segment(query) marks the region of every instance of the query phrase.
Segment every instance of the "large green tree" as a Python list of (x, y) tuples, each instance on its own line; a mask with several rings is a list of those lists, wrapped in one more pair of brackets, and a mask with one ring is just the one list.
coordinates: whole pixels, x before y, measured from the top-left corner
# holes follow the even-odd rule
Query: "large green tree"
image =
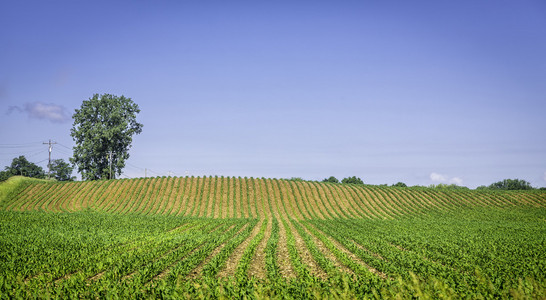
[(108, 94), (96, 94), (88, 100), (83, 101), (81, 108), (75, 110), (73, 127), (70, 132), (76, 144), (73, 149), (73, 156), (70, 160), (78, 168), (83, 180), (111, 179), (121, 174), (122, 170), (125, 166), (125, 162), (129, 157), (129, 150), (131, 146), (133, 135), (141, 133), (143, 125), (137, 122), (136, 117), (140, 110), (137, 104), (130, 99), (123, 96), (120, 97)]
[(72, 176), (73, 168), (73, 167), (62, 159), (56, 159), (51, 162), (51, 176), (57, 180), (58, 181), (72, 181), (76, 178)]

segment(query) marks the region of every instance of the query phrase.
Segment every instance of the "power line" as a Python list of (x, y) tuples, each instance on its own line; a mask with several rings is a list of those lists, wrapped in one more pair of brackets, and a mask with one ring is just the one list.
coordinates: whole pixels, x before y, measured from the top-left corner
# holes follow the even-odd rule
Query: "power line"
[(0, 148), (4, 148), (19, 147), (30, 147), (37, 146), (42, 143), (40, 142), (32, 142), (28, 143), (23, 143), (5, 144), (0, 144)]
[(22, 146), (18, 146), (12, 145), (14, 146), (0, 146), (0, 148), (5, 149), (19, 149), (32, 148), (36, 148), (40, 146), (38, 145), (34, 145)]
[(43, 154), (43, 150), (40, 150), (37, 152), (32, 153), (34, 154), (26, 155), (26, 158), (29, 158), (34, 157), (40, 154)]
[(49, 160), (47, 158), (43, 160), (36, 163), (37, 164), (39, 164), (43, 162)]
[(68, 153), (59, 149), (56, 149), (56, 151), (62, 154), (70, 156), (72, 155), (72, 153)]
[(146, 169), (149, 171), (154, 174), (159, 175), (157, 176), (161, 176), (162, 175), (149, 169)]
[(60, 144), (60, 146), (70, 150), (73, 150), (73, 148), (71, 148), (62, 144), (58, 143), (59, 146)]
[(145, 168), (142, 168), (129, 163), (126, 163), (126, 165), (127, 165), (134, 168), (141, 170), (145, 170)]
[(38, 153), (43, 153), (43, 149), (37, 150), (39, 149), (32, 149), (34, 150), (30, 150), (21, 152), (22, 151), (16, 152), (4, 153), (0, 153), (0, 155), (4, 156), (19, 155), (34, 155)]

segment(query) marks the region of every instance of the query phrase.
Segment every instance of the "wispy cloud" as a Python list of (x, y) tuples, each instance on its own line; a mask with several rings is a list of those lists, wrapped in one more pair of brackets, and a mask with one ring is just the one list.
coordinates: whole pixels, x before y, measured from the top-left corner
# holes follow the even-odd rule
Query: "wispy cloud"
[(63, 123), (69, 121), (70, 117), (66, 108), (60, 105), (50, 103), (34, 102), (26, 103), (21, 106), (11, 106), (8, 108), (7, 115), (15, 112), (27, 114), (29, 118), (44, 120), (47, 120), (54, 123)]
[(451, 184), (462, 185), (463, 181), (460, 177), (449, 177), (445, 175), (433, 172), (430, 175), (430, 179), (434, 182), (447, 184)]
[(544, 172), (544, 178), (543, 178), (546, 183), (546, 172)]

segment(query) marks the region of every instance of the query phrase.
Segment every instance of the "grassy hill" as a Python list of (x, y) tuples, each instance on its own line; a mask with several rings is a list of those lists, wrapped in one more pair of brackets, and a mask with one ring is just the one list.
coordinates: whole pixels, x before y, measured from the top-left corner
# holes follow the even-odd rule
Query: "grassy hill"
[(10, 195), (0, 202), (0, 208), (6, 210), (42, 210), (54, 212), (66, 211), (71, 212), (89, 209), (119, 214), (134, 213), (219, 218), (263, 218), (320, 219), (343, 218), (390, 219), (405, 215), (422, 214), (431, 211), (447, 211), (460, 208), (483, 207), (504, 207), (525, 206), (544, 207), (546, 203), (546, 191), (503, 191), (499, 192), (466, 190), (449, 190), (445, 191), (423, 188), (400, 188), (363, 185), (350, 185), (276, 179), (266, 179), (223, 177), (190, 177), (170, 178), (149, 178), (61, 183), (15, 178), (5, 184), (10, 185)]
[(289, 180), (222, 177), (185, 177), (181, 178), (156, 178), (64, 183), (14, 178), (0, 185), (0, 298), (292, 298), (297, 299), (324, 298), (546, 298), (546, 191), (503, 191), (445, 190), (336, 184)]

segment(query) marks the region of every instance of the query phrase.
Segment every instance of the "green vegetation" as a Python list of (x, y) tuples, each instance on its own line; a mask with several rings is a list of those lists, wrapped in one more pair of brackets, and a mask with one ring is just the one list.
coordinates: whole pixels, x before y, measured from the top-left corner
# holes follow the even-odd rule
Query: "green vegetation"
[(77, 182), (58, 182), (14, 177), (0, 185), (0, 295), (4, 298), (249, 298), (425, 298), (523, 298), (540, 299), (546, 297), (546, 192), (537, 190), (525, 191), (473, 191), (468, 189), (406, 188), (357, 184), (334, 184), (305, 181), (217, 177), (162, 178)]
[(84, 180), (112, 179), (121, 174), (129, 155), (133, 135), (141, 133), (143, 125), (136, 121), (136, 116), (140, 111), (139, 107), (129, 98), (106, 94), (100, 95), (96, 94), (88, 100), (83, 101), (81, 108), (77, 109), (73, 116), (74, 122), (71, 135), (76, 145), (73, 150), (73, 157), (70, 162), (77, 167)]
[(74, 181), (76, 177), (72, 176), (73, 168), (66, 162), (62, 159), (56, 159), (52, 161), (51, 166), (51, 177), (58, 181)]
[(364, 184), (364, 182), (359, 178), (355, 176), (351, 176), (353, 177), (349, 177), (342, 179), (341, 183), (348, 184)]
[(13, 176), (4, 181), (0, 183), (0, 203), (4, 202), (11, 198), (24, 188), (28, 186), (32, 183), (43, 183), (48, 182), (45, 180), (29, 178), (21, 176)]
[(487, 187), (483, 186), (478, 187), (477, 189), (484, 190), (484, 189), (495, 190), (529, 190), (533, 189), (533, 188), (530, 183), (524, 180), (516, 179), (504, 179), (504, 180), (497, 182), (496, 182), (492, 184)]
[(322, 180), (322, 182), (335, 183), (339, 183), (339, 181), (336, 177), (332, 176), (328, 177), (330, 178), (326, 178)]
[(446, 184), (440, 183), (440, 184), (433, 185), (435, 184), (429, 186), (429, 188), (434, 189), (440, 189), (457, 190), (468, 190), (469, 188), (464, 186), (460, 186), (455, 184)]
[(23, 176), (33, 178), (38, 178), (42, 179), (45, 178), (45, 173), (43, 169), (39, 166), (33, 163), (28, 161), (25, 156), (20, 156), (13, 159), (11, 165), (5, 167), (5, 170), (0, 172), (0, 182), (4, 181), (13, 176)]

